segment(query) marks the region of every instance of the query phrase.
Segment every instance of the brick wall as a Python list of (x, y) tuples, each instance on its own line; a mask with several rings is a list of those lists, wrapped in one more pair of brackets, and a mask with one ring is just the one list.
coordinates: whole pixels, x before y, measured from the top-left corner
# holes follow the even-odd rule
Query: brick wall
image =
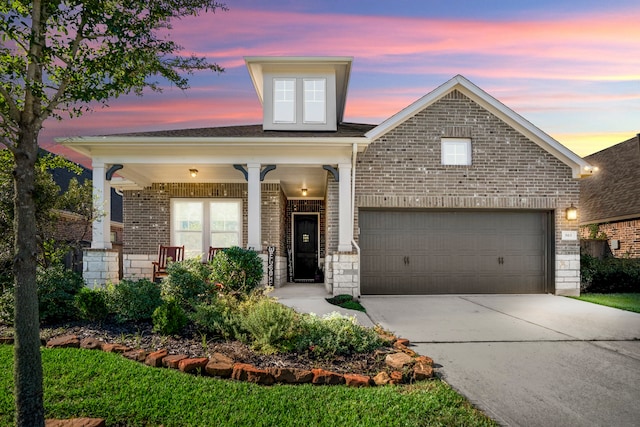
[[(356, 175), (356, 207), (495, 209), (535, 209), (555, 212), (556, 268), (556, 293), (574, 293), (579, 287), (579, 241), (563, 241), (560, 234), (564, 230), (578, 231), (577, 222), (568, 222), (564, 217), (564, 209), (572, 203), (578, 207), (579, 184), (572, 176), (571, 169), (501, 120), (459, 92), (453, 91), (370, 145), (366, 151), (358, 156)], [(472, 166), (441, 166), (441, 137), (466, 137), (472, 140)]]
[[(632, 220), (618, 221), (609, 223), (599, 224), (598, 230), (598, 234), (603, 233), (606, 235), (612, 254), (616, 257), (623, 257), (640, 258), (640, 219), (630, 219)], [(581, 227), (581, 238), (589, 238), (590, 230), (586, 227)], [(619, 249), (613, 249), (612, 240), (618, 240), (620, 245)]]

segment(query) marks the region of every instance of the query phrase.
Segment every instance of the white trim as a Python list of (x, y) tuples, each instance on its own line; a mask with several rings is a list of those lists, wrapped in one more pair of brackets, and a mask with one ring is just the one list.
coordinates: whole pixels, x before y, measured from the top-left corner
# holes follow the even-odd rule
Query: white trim
[(587, 170), (590, 164), (518, 114), (461, 75), (457, 75), (434, 90), (400, 111), (364, 135), (371, 140), (376, 140), (412, 117), (419, 112), (436, 102), (444, 96), (454, 90), (458, 90), (517, 130), (568, 166), (572, 168), (574, 178), (591, 175)]

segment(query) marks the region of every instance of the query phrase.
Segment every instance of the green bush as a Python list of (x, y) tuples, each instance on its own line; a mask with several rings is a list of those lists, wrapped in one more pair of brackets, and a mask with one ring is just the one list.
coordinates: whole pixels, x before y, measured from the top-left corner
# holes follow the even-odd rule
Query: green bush
[(255, 251), (243, 249), (239, 247), (231, 247), (218, 252), (211, 262), (211, 265), (213, 270), (210, 278), (213, 283), (220, 284), (222, 292), (248, 294), (260, 284), (263, 276), (263, 267), (261, 259)]
[(374, 330), (360, 326), (354, 317), (343, 316), (339, 313), (335, 312), (320, 318), (312, 314), (301, 315), (300, 333), (298, 337), (296, 346), (298, 351), (307, 352), (314, 356), (321, 358), (336, 355), (346, 355), (369, 352), (383, 345), (383, 341)]
[(273, 353), (291, 350), (294, 346), (292, 340), (295, 334), (297, 314), (293, 309), (277, 302), (273, 299), (264, 297), (256, 304), (252, 305), (243, 318), (243, 327), (249, 332), (253, 347), (257, 350), (266, 353)]
[(195, 312), (191, 314), (191, 319), (197, 328), (203, 332), (215, 336), (219, 336), (226, 340), (232, 340), (236, 339), (247, 343), (247, 332), (244, 328), (242, 319), (243, 313), (246, 309), (241, 308), (241, 301), (231, 295), (220, 294), (217, 298), (210, 303), (204, 303), (200, 304), (195, 307)]
[(14, 292), (12, 288), (6, 288), (0, 295), (0, 324), (9, 325), (13, 325), (14, 315)]
[(116, 284), (111, 283), (106, 285), (107, 303), (109, 311), (115, 314), (116, 321), (121, 322), (146, 320), (151, 319), (153, 313), (156, 308), (162, 304), (159, 285), (147, 279), (142, 279), (135, 281), (125, 279)]
[(204, 302), (208, 301), (213, 297), (214, 289), (210, 284), (208, 279), (211, 272), (210, 268), (207, 264), (203, 264), (199, 259), (190, 259), (181, 262), (171, 263), (167, 266), (167, 271), (168, 275), (163, 280), (161, 284), (162, 296), (164, 300), (176, 300), (185, 310), (192, 310), (194, 306), (200, 302)]
[(601, 260), (583, 253), (581, 260), (582, 292), (591, 293), (611, 293), (640, 292), (640, 259), (618, 258), (606, 258)]
[(107, 306), (107, 297), (105, 291), (101, 289), (91, 289), (84, 286), (75, 296), (74, 303), (82, 319), (93, 321), (103, 321), (109, 314), (109, 310)]
[(171, 335), (176, 334), (184, 328), (188, 322), (188, 319), (183, 309), (176, 300), (171, 300), (163, 302), (163, 304), (156, 308), (152, 315), (153, 325), (153, 330), (164, 335)]
[(81, 275), (66, 269), (62, 266), (59, 265), (38, 271), (36, 279), (38, 290), (40, 321), (47, 322), (77, 318), (78, 313), (74, 303), (75, 296), (85, 285)]

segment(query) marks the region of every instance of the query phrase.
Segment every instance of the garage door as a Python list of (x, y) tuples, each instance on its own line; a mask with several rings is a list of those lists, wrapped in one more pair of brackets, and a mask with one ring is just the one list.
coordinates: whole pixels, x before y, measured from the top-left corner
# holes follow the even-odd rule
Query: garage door
[(548, 212), (462, 212), (388, 211), (360, 210), (359, 215), (361, 258), (361, 294), (434, 294), (467, 293), (546, 293), (547, 262)]

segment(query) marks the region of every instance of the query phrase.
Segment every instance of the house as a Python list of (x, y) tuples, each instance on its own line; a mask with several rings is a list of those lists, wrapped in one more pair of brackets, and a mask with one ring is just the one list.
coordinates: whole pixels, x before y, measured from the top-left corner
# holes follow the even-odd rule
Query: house
[[(330, 294), (550, 293), (578, 295), (580, 286), (578, 224), (574, 209), (579, 206), (579, 178), (591, 174), (588, 163), (462, 76), (456, 76), (378, 125), (344, 123), (343, 118), (352, 61), (351, 57), (246, 57), (245, 62), (263, 109), (263, 124), (255, 125), (162, 131), (64, 139), (62, 144), (92, 159), (95, 198), (103, 210), (110, 210), (104, 194), (116, 187), (124, 194), (124, 237), (123, 260), (125, 277), (150, 275), (159, 244), (185, 244), (188, 256), (203, 256), (209, 247), (237, 245), (254, 249), (266, 259), (270, 249), (276, 256), (271, 266), (276, 287), (288, 281), (323, 281)], [(110, 250), (107, 224), (99, 220), (94, 223), (92, 247), (85, 254), (85, 278), (89, 284), (113, 280), (117, 255)]]
[(580, 196), (582, 237), (587, 238), (592, 234), (602, 234), (606, 235), (612, 254), (617, 257), (629, 256), (640, 259), (640, 133), (632, 138), (586, 157), (585, 160), (594, 166), (599, 168), (599, 173), (587, 179), (580, 181)]

